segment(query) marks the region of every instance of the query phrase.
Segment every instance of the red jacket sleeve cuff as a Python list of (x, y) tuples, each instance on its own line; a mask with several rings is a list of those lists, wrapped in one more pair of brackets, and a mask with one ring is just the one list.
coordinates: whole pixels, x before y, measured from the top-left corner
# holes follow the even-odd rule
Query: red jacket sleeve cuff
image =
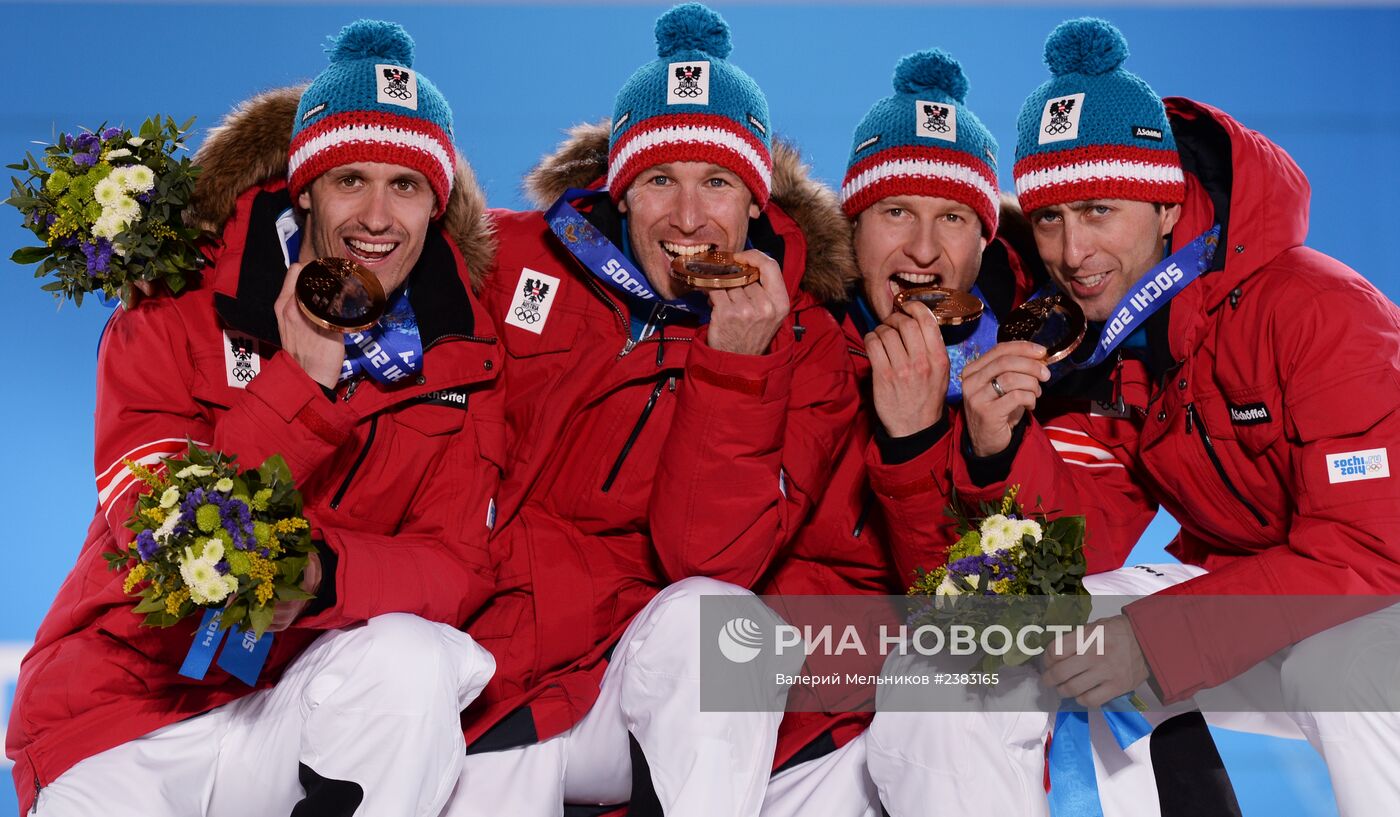
[(712, 349), (706, 341), (708, 327), (701, 330), (687, 358), (686, 365), (688, 378), (733, 392), (755, 396), (765, 403), (780, 400), (787, 401), (791, 388), (795, 352), (791, 328), (784, 324), (775, 338), (768, 353), (760, 355), (748, 355)]

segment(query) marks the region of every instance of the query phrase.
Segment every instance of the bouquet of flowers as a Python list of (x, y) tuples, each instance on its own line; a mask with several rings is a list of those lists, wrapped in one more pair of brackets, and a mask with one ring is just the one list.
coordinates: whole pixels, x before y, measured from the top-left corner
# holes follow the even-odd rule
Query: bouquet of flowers
[(137, 133), (115, 127), (73, 135), (61, 133), (56, 143), (45, 147), (42, 161), (27, 153), (23, 162), (7, 166), (27, 174), (27, 178), (12, 177), (13, 190), (6, 202), (23, 213), (23, 223), (44, 245), (18, 249), (10, 258), (18, 264), (39, 264), (34, 277), (41, 278), (52, 273), (56, 279), (42, 286), (60, 301), (66, 296), (80, 306), (85, 293), (96, 292), (130, 305), (133, 281), (164, 281), (172, 292), (180, 292), (203, 260), (195, 245), (201, 231), (184, 225), (183, 213), (191, 198), (198, 171), (187, 156), (176, 157), (194, 120), (178, 125), (170, 118), (155, 117), (144, 122)]
[(141, 597), (133, 611), (144, 614), (146, 626), (169, 627), (199, 608), (222, 608), (221, 628), (237, 625), (261, 637), (273, 620), (276, 601), (312, 598), (300, 586), (312, 546), (308, 521), (301, 516), (302, 498), (283, 459), (275, 454), (255, 470), (238, 471), (233, 458), (204, 451), (191, 443), (184, 458), (161, 459), (166, 469), (161, 473), (128, 460), (126, 466), (150, 489), (141, 495), (126, 526), (136, 534), (135, 540), (117, 552), (105, 554), (111, 570), (127, 570), (123, 591)]
[[(907, 593), (915, 597), (931, 597), (931, 602), (921, 606), (910, 618), (921, 622), (939, 624), (953, 622), (971, 626), (979, 632), (996, 623), (1014, 632), (1026, 624), (1084, 624), (1091, 610), (1083, 584), (1086, 567), (1084, 554), (1085, 520), (1084, 516), (1063, 516), (1051, 519), (1046, 513), (1027, 514), (1015, 500), (1020, 486), (1011, 486), (999, 504), (979, 503), (976, 514), (969, 514), (955, 498), (946, 512), (958, 521), (959, 539), (951, 546), (946, 564), (931, 570), (917, 569), (916, 580)], [(1021, 664), (1030, 658), (1014, 642), (1003, 656), (985, 655), (980, 668), (990, 672), (999, 666)], [(1044, 633), (1026, 646), (1039, 647), (1052, 636)], [(1026, 597), (1053, 597), (1017, 604), (1010, 600)], [(1007, 603), (981, 601), (985, 597), (1007, 598)]]

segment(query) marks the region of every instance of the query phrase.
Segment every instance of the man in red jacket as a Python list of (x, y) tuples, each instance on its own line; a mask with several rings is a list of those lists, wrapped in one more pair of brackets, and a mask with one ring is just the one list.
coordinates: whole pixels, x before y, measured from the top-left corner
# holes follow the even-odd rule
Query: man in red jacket
[[(1384, 605), (1400, 588), (1400, 485), (1389, 473), (1388, 448), (1400, 435), (1400, 311), (1354, 271), (1302, 245), (1307, 223), (1307, 181), (1283, 150), (1215, 109), (1184, 99), (1160, 100), (1145, 83), (1120, 67), (1127, 50), (1120, 33), (1102, 20), (1063, 23), (1047, 40), (1046, 58), (1054, 76), (1028, 99), (1021, 113), (1015, 177), (1043, 259), (1058, 285), (1085, 309), (1091, 338), (1069, 377), (1088, 413), (1117, 418), (1117, 428), (1100, 438), (1047, 427), (1029, 412), (1051, 374), (1026, 343), (1003, 344), (965, 371), (965, 417), (955, 469), (957, 488), (971, 499), (998, 498), (1011, 483), (1041, 497), (1044, 507), (1085, 513), (1100, 553), (1127, 552), (1136, 536), (1122, 525), (1159, 500), (1183, 526), (1169, 550), (1186, 564), (1130, 568), (1089, 577), (1085, 584), (1094, 594), (1150, 594), (1107, 619), (1103, 654), (1048, 655), (1043, 681), (1091, 708), (1131, 691), (1170, 704), (1196, 696), (1205, 709), (1215, 688), (1255, 667), (1279, 693), (1272, 706), (1286, 710), (1329, 765), (1340, 811), (1348, 815), (1389, 814), (1400, 797), (1393, 757), (1400, 742), (1400, 718), (1382, 696), (1347, 697), (1394, 687), (1399, 639), (1392, 615), (1383, 612), (1317, 635), (1338, 622)], [(1004, 814), (1043, 814), (1039, 751), (1049, 716), (1005, 713), (954, 734), (929, 734), (920, 747), (931, 761), (952, 751), (996, 785), (945, 788), (945, 807), (991, 807)], [(1213, 257), (1196, 241), (1218, 225), (1218, 248)], [(1334, 596), (1310, 608), (1278, 596)], [(1068, 462), (1056, 451), (1074, 445), (1084, 463)], [(1363, 650), (1345, 637), (1360, 629), (1370, 635)]]
[[(843, 327), (860, 382), (863, 409), (838, 462), (828, 492), (787, 553), (756, 589), (763, 595), (901, 595), (912, 581), (914, 564), (922, 564), (916, 545), (950, 538), (950, 520), (943, 514), (950, 461), (948, 403), (957, 401), (957, 371), (950, 371), (950, 351), (958, 366), (995, 344), (995, 313), (1003, 314), (1030, 290), (1015, 252), (996, 235), (1000, 215), (995, 166), (996, 142), (965, 103), (968, 83), (957, 60), (937, 49), (905, 56), (894, 71), (894, 94), (877, 101), (856, 127), (841, 196), (844, 213), (853, 224), (856, 261), (862, 275), (862, 291), (847, 308)], [(879, 794), (865, 767), (870, 702), (854, 689), (844, 695), (816, 687), (794, 689), (779, 736), (777, 764), (762, 812), (767, 817), (804, 814), (817, 801), (827, 815), (879, 814)], [(896, 292), (922, 286), (974, 292), (991, 305), (983, 322), (941, 329), (928, 309), (916, 302), (901, 310), (893, 304)]]
[[(340, 32), (327, 69), (303, 91), (266, 94), (239, 108), (208, 140), (195, 159), (204, 168), (197, 194), (197, 219), (218, 234), (202, 284), (178, 297), (155, 297), (113, 316), (100, 350), (96, 436), (99, 506), (82, 551), (23, 663), (7, 740), (22, 811), (51, 815), (438, 814), (456, 781), (464, 752), (456, 714), (480, 691), (493, 671), (491, 656), (455, 627), (489, 596), (494, 575), (485, 550), (502, 449), (499, 396), (490, 387), (501, 366), (489, 318), (473, 303), (465, 254), (481, 268), (490, 255), (481, 202), (451, 143), (451, 112), (435, 86), (412, 70), (413, 42), (397, 24), (361, 20)], [(153, 466), (184, 451), (188, 440), (232, 456), (246, 469), (277, 453), (285, 459), (303, 496), (317, 551), (307, 572), (313, 601), (281, 604), (270, 651), (253, 687), (223, 669), (232, 642), (200, 679), (179, 674), (198, 621), (147, 629), (102, 556), (132, 540), (125, 525), (141, 487), (124, 462)], [(374, 272), (395, 305), (397, 337), (378, 327), (352, 339), (307, 321), (291, 295), (300, 262), (329, 256), (354, 259)], [(395, 344), (397, 370), (363, 352), (369, 343)], [(386, 68), (413, 93), (384, 97)]]
[[(466, 769), (448, 814), (556, 815), (564, 803), (658, 803), (667, 815), (757, 815), (769, 773), (782, 703), (762, 714), (699, 711), (699, 638), (699, 596), (744, 594), (777, 558), (821, 496), (856, 409), (855, 388), (841, 333), (831, 314), (801, 285), (840, 295), (850, 274), (847, 235), (834, 199), (816, 194), (794, 154), (773, 150), (767, 104), (758, 86), (731, 61), (728, 27), (716, 13), (693, 2), (668, 11), (656, 24), (660, 59), (641, 67), (620, 91), (609, 126), (576, 129), (569, 144), (530, 180), (549, 212), (500, 213), (495, 220), (500, 249), (484, 302), (502, 325), (511, 467), (502, 488), (495, 544), (502, 556), (497, 597), (466, 628), (496, 655), (499, 671), (479, 700), (462, 715), (469, 743)], [(699, 291), (672, 278), (672, 262), (708, 250), (723, 250), (759, 271), (758, 281), (728, 290)]]

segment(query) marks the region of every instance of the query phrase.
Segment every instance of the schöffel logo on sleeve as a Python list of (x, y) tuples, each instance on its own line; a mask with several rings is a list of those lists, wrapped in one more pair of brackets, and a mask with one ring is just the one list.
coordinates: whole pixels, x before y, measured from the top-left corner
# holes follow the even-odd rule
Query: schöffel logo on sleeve
[(1145, 126), (1135, 125), (1132, 129), (1132, 134), (1135, 138), (1146, 139), (1159, 142), (1163, 141), (1163, 132), (1159, 129)]
[(1334, 454), (1326, 454), (1329, 483), (1340, 483), (1383, 478), (1388, 478), (1390, 474), (1386, 448), (1379, 448)]
[(1231, 421), (1235, 425), (1255, 425), (1267, 423), (1272, 419), (1264, 403), (1254, 403), (1238, 406), (1227, 403)]

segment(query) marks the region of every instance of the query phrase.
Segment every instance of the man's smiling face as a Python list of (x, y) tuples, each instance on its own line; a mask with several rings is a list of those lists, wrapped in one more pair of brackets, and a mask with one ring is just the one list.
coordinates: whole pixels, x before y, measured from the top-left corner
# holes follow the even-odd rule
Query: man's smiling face
[(298, 198), (298, 205), (309, 212), (309, 239), (315, 257), (341, 257), (360, 263), (375, 274), (386, 293), (393, 292), (405, 281), (420, 257), (436, 202), (432, 188), (421, 173), (402, 166), (370, 162), (359, 162), (336, 167), (319, 176)]
[(748, 189), (737, 175), (718, 165), (700, 162), (673, 162), (652, 167), (637, 176), (619, 203), (619, 210), (627, 216), (628, 234), (634, 256), (654, 290), (663, 298), (672, 299), (683, 293), (686, 287), (670, 276), (672, 259), (713, 250), (739, 252), (745, 248), (749, 220), (759, 215), (759, 209)]

